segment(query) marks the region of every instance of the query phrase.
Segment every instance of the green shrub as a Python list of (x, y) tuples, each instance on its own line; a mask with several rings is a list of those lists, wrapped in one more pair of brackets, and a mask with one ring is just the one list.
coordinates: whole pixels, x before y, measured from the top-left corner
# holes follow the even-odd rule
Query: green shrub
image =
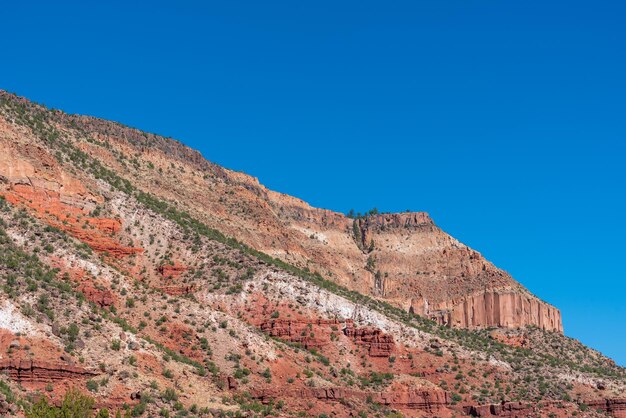
[(93, 398), (82, 394), (75, 389), (71, 389), (66, 393), (62, 404), (58, 407), (49, 404), (47, 398), (43, 397), (32, 406), (25, 414), (26, 418), (84, 418), (93, 416), (93, 410), (94, 402)]
[(98, 390), (99, 386), (98, 382), (97, 382), (94, 380), (89, 380), (86, 382), (86, 386), (88, 390), (92, 392), (96, 392)]

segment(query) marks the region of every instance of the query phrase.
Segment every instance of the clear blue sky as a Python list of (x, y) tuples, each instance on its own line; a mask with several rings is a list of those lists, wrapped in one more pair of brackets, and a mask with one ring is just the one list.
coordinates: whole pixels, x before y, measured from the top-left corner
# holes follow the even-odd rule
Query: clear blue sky
[(626, 24), (625, 1), (440, 1), (226, 1), (205, 4), (182, 1), (175, 6), (158, 2), (4, 2), (0, 18), (0, 87), (67, 111), (95, 115), (180, 139), (219, 164), (255, 175), (267, 186), (305, 199), (314, 205), (341, 211), (379, 209), (384, 211), (427, 210), (442, 228), (478, 250), (537, 294), (562, 310), (566, 333), (626, 364)]

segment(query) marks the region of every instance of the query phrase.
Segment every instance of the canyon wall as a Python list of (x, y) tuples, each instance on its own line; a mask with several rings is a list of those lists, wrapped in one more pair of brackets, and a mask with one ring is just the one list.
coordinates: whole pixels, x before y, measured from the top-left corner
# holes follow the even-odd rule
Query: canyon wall
[(529, 326), (534, 326), (547, 331), (563, 332), (560, 311), (552, 306), (545, 303), (533, 296), (528, 294), (517, 292), (493, 290), (469, 296), (456, 303), (452, 302), (443, 305), (454, 304), (448, 309), (433, 310), (427, 314), (439, 324), (463, 328), (495, 327), (518, 328)]
[(535, 297), (508, 274), (487, 261), (481, 254), (459, 242), (436, 226), (428, 214), (420, 212), (408, 212), (397, 214), (378, 214), (355, 220), (356, 237), (373, 265), (374, 291), (378, 290), (380, 296), (412, 312), (430, 318), (443, 325), (464, 328), (494, 327), (517, 328), (532, 326), (549, 331), (563, 332), (559, 310)]

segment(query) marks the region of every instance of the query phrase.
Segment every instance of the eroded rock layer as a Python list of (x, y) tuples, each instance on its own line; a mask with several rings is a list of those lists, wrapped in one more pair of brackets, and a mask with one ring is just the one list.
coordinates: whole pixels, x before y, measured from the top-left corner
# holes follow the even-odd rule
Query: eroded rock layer
[(16, 360), (0, 360), (0, 370), (11, 379), (20, 382), (50, 382), (84, 378), (97, 375), (97, 373), (78, 367), (62, 363), (55, 363), (32, 360)]
[(442, 324), (465, 328), (490, 327), (520, 328), (532, 325), (544, 330), (563, 332), (560, 311), (530, 295), (508, 291), (499, 291), (495, 290), (482, 293), (464, 298), (459, 302), (453, 303), (451, 308), (430, 313), (431, 318)]
[(395, 344), (393, 336), (383, 333), (380, 329), (372, 327), (366, 327), (356, 328), (351, 321), (344, 329), (344, 334), (353, 339), (356, 344), (365, 346), (368, 350), (368, 354), (373, 357), (389, 357), (394, 350)]
[(593, 410), (606, 412), (615, 418), (626, 418), (626, 399), (603, 399), (601, 400), (595, 400), (587, 402), (588, 407)]
[(399, 409), (417, 411), (424, 413), (437, 413), (446, 407), (450, 403), (449, 394), (435, 387), (424, 388), (414, 387), (410, 384), (396, 383), (385, 392), (367, 392), (340, 387), (324, 388), (304, 388), (295, 390), (283, 389), (267, 389), (253, 392), (252, 397), (266, 403), (282, 398), (317, 399), (325, 401), (340, 401), (348, 399), (355, 399), (366, 400)]

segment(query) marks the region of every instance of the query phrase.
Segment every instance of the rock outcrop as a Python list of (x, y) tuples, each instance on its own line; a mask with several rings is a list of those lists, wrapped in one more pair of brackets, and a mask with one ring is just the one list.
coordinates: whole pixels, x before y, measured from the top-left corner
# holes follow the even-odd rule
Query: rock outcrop
[[(562, 401), (543, 401), (539, 403), (517, 402), (503, 402), (499, 404), (475, 405), (463, 406), (463, 413), (472, 417), (502, 417), (511, 418), (522, 417), (551, 416), (561, 418), (568, 418), (572, 415), (571, 410), (566, 409)], [(622, 418), (626, 417), (626, 399), (599, 399), (601, 400), (585, 401), (586, 410), (597, 412), (605, 413), (614, 418)], [(552, 408), (553, 412), (548, 415), (546, 408)], [(584, 413), (576, 412), (582, 416), (586, 416)]]
[(362, 218), (355, 219), (354, 230), (357, 232), (355, 238), (360, 241), (362, 248), (367, 248), (370, 244), (376, 232), (388, 231), (395, 229), (404, 229), (408, 230), (413, 229), (434, 227), (435, 225), (428, 213), (424, 212), (408, 212), (404, 213), (398, 213), (370, 215)]
[(89, 301), (94, 303), (102, 308), (109, 307), (115, 304), (116, 298), (114, 294), (110, 290), (102, 289), (98, 289), (89, 283), (86, 282), (79, 285), (78, 289), (85, 297)]
[(157, 269), (160, 275), (164, 278), (176, 278), (189, 269), (182, 264), (178, 262), (174, 262), (172, 263), (165, 263), (160, 265)]
[(83, 368), (62, 363), (56, 363), (33, 360), (16, 360), (6, 359), (0, 361), (0, 370), (12, 380), (19, 382), (52, 382), (86, 378), (98, 374)]
[(372, 327), (363, 327), (357, 328), (351, 323), (349, 323), (344, 329), (344, 334), (349, 337), (352, 338), (355, 344), (363, 346), (368, 350), (368, 355), (372, 357), (389, 357), (395, 349), (395, 344), (393, 336), (383, 333), (380, 329)]
[[(66, 390), (77, 387), (114, 412), (127, 406), (147, 416), (196, 410), (210, 413), (247, 414), (255, 399), (267, 404), (273, 415), (347, 416), (398, 413), (408, 417), (495, 416), (570, 416), (581, 409), (580, 400), (625, 396), (626, 372), (599, 353), (553, 331), (561, 331), (560, 314), (478, 253), (441, 230), (426, 213), (372, 214), (354, 219), (337, 212), (314, 208), (299, 199), (267, 190), (255, 178), (218, 167), (177, 142), (97, 119), (67, 115), (10, 99), (0, 90), (0, 196), (0, 280), (0, 355), (7, 358), (0, 363), (16, 399), (28, 399), (41, 392), (58, 406)], [(624, 418), (624, 399), (587, 401), (591, 416), (600, 411)], [(419, 320), (407, 311), (452, 327), (495, 327), (487, 332), (453, 332)], [(0, 394), (0, 415), (7, 412)]]
[(395, 408), (406, 410), (416, 410), (431, 413), (436, 413), (450, 404), (450, 398), (448, 393), (440, 389), (432, 387), (420, 387), (416, 385), (407, 384), (403, 382), (394, 382), (386, 391), (379, 394), (373, 399), (378, 403)]
[(464, 413), (473, 417), (511, 417), (532, 416), (537, 412), (533, 405), (529, 403), (519, 402), (506, 402), (501, 404), (494, 404), (473, 406), (467, 406), (463, 408)]
[(79, 208), (63, 203), (61, 194), (50, 190), (39, 189), (31, 185), (16, 184), (9, 187), (4, 193), (0, 189), (0, 195), (4, 196), (10, 203), (27, 207), (33, 210), (35, 215), (45, 220), (48, 224), (66, 232), (86, 244), (95, 251), (108, 255), (114, 258), (119, 258), (142, 253), (142, 248), (129, 247), (122, 245), (111, 236), (118, 231), (121, 226), (120, 220), (101, 218), (88, 218), (83, 216), (87, 213)]
[(109, 235), (113, 235), (119, 232), (122, 226), (122, 222), (118, 219), (96, 218), (89, 217), (85, 219), (85, 223)]
[[(85, 243), (94, 250), (109, 255), (114, 258), (121, 258), (143, 252), (142, 248), (127, 247), (116, 241), (113, 237), (121, 228), (121, 221), (117, 219), (90, 217), (89, 213), (104, 201), (102, 197), (90, 191), (82, 182), (62, 168), (55, 158), (41, 147), (34, 147), (19, 141), (0, 137), (1, 146), (7, 149), (0, 156), (0, 175), (4, 179), (0, 184), (0, 195), (6, 198), (10, 203), (29, 208), (39, 218), (45, 220), (48, 224), (66, 232)], [(1, 133), (8, 136), (15, 133), (9, 129)]]
[(587, 401), (586, 404), (591, 410), (602, 411), (610, 415), (615, 418), (626, 418), (626, 399), (604, 399), (591, 401)]
[(307, 349), (319, 349), (326, 345), (329, 341), (319, 338), (319, 334), (313, 333), (315, 327), (334, 325), (339, 325), (341, 322), (334, 320), (300, 320), (278, 319), (271, 319), (260, 324), (261, 331), (273, 337), (276, 337), (294, 343), (298, 344)]
[(441, 324), (463, 328), (497, 327), (514, 328), (520, 328), (531, 325), (547, 331), (563, 332), (560, 311), (531, 295), (506, 290), (502, 291), (495, 290), (484, 292), (466, 297), (459, 301), (454, 301), (441, 305), (452, 305), (449, 309), (435, 310), (430, 313), (430, 318)]
[(497, 329), (490, 332), (489, 336), (493, 339), (507, 345), (514, 347), (525, 348), (531, 348), (531, 343), (527, 335), (523, 331), (519, 331), (515, 334), (510, 334), (506, 332), (509, 330)]
[(450, 399), (448, 393), (436, 387), (420, 387), (419, 385), (403, 383), (395, 383), (383, 392), (369, 392), (350, 389), (342, 387), (283, 389), (279, 388), (258, 390), (251, 393), (251, 397), (265, 403), (281, 398), (314, 399), (329, 401), (339, 401), (353, 399), (357, 399), (361, 401), (370, 401), (396, 409), (418, 411), (424, 413), (437, 413), (450, 404)]
[[(477, 253), (440, 230), (426, 212), (407, 212), (391, 214), (371, 214), (354, 220), (342, 214), (312, 207), (301, 200), (266, 189), (255, 178), (224, 169), (201, 158), (198, 153), (174, 141), (96, 119), (59, 113), (55, 115), (58, 123), (70, 130), (77, 127), (103, 142), (119, 148), (118, 153), (140, 155), (153, 166), (166, 167), (176, 161), (199, 173), (207, 182), (193, 180), (177, 174), (171, 179), (146, 173), (132, 178), (133, 184), (167, 200), (175, 196), (212, 227), (256, 249), (293, 264), (319, 271), (344, 286), (383, 299), (397, 306), (453, 326), (464, 327), (513, 327), (534, 325), (543, 329), (561, 331), (560, 316), (556, 309), (536, 299), (507, 274), (494, 266)], [(17, 140), (21, 137), (8, 126), (3, 131), (9, 152), (0, 157), (0, 192), (13, 202), (29, 207), (48, 222), (86, 243), (94, 250), (115, 259), (122, 259), (144, 252), (142, 248), (122, 244), (118, 238), (122, 225), (120, 219), (92, 217), (90, 212), (104, 201), (92, 185), (81, 182), (76, 175), (66, 171), (43, 146), (32, 147)], [(176, 278), (185, 272), (186, 266), (176, 263), (159, 265), (158, 272), (163, 278)], [(503, 288), (510, 289), (509, 301), (502, 295), (502, 304), (515, 303), (519, 305), (503, 309), (491, 307), (491, 295)], [(107, 166), (113, 156), (99, 148), (91, 151)], [(89, 145), (83, 144), (83, 150), (89, 154)], [(131, 173), (122, 167), (125, 176)]]

